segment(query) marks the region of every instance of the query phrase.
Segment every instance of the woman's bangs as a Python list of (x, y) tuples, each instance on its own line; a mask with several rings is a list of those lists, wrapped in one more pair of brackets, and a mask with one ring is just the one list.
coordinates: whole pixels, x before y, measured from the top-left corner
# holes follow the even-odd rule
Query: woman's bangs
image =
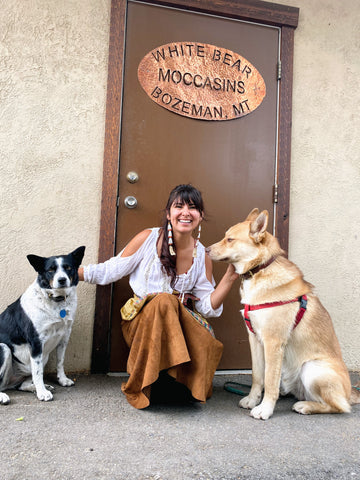
[(202, 201), (200, 196), (196, 194), (196, 192), (183, 191), (178, 194), (178, 195), (174, 200), (173, 204), (178, 203), (182, 205), (185, 204), (190, 205), (194, 205), (196, 209), (200, 212), (202, 212), (203, 208)]

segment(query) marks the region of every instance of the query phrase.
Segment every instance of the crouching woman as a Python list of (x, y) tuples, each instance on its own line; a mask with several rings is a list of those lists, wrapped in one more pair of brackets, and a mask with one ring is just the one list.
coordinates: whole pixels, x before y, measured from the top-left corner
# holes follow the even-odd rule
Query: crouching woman
[(222, 354), (223, 346), (215, 337), (207, 318), (220, 316), (222, 312), (222, 303), (238, 276), (230, 265), (216, 288), (213, 279), (211, 262), (199, 240), (204, 211), (201, 193), (191, 185), (179, 185), (171, 192), (166, 207), (163, 227), (147, 229), (137, 234), (119, 254), (103, 263), (79, 268), (79, 278), (87, 282), (103, 285), (114, 282), (127, 275), (134, 295), (121, 309), (123, 336), (130, 350), (127, 365), (129, 376), (128, 381), (122, 385), (122, 390), (131, 405), (139, 409), (145, 408), (154, 400), (166, 400), (167, 395), (177, 387), (181, 387), (190, 400), (204, 402), (211, 396), (213, 377)]

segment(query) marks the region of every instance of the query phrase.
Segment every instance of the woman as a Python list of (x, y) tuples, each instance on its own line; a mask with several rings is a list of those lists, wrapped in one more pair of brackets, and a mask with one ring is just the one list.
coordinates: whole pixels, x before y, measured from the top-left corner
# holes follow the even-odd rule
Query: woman
[(156, 394), (162, 396), (165, 388), (181, 384), (187, 387), (190, 399), (204, 402), (211, 396), (213, 377), (221, 357), (223, 346), (214, 336), (213, 331), (205, 318), (221, 316), (222, 303), (238, 276), (230, 265), (218, 286), (214, 288), (211, 261), (205, 252), (205, 248), (199, 241), (204, 209), (201, 193), (191, 185), (178, 185), (170, 194), (166, 207), (166, 217), (162, 228), (147, 229), (136, 235), (118, 255), (101, 264), (79, 268), (79, 279), (103, 285), (116, 281), (129, 273), (131, 286), (135, 295), (121, 308), (123, 336), (130, 349), (127, 366), (130, 379), (121, 387), (129, 403), (139, 409), (147, 407)]

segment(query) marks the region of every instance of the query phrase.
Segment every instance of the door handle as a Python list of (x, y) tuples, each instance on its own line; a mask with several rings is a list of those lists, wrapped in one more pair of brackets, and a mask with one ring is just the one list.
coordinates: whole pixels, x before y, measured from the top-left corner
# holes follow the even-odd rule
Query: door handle
[(136, 198), (133, 196), (128, 196), (124, 199), (124, 203), (127, 208), (132, 209), (136, 208), (138, 203)]
[(129, 171), (126, 176), (127, 181), (132, 184), (135, 183), (137, 183), (139, 180), (139, 175), (134, 171)]

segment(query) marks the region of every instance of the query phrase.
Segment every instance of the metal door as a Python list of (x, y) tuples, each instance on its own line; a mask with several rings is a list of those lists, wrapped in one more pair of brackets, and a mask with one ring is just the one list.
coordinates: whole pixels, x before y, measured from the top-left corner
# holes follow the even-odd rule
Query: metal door
[[(129, 2), (126, 23), (125, 52), (119, 181), (119, 198), (116, 240), (117, 254), (135, 234), (145, 228), (159, 225), (168, 194), (173, 187), (181, 183), (191, 183), (203, 193), (208, 220), (203, 225), (201, 240), (206, 246), (219, 240), (228, 227), (242, 220), (254, 206), (270, 211), (270, 226), (274, 219), (273, 189), (276, 176), (278, 90), (277, 69), (279, 46), (279, 28), (135, 2)], [(188, 118), (173, 113), (152, 102), (142, 88), (137, 77), (138, 65), (145, 55), (153, 49), (175, 41), (198, 42), (215, 45), (236, 52), (253, 64), (265, 80), (266, 96), (260, 106), (249, 115), (230, 121), (207, 121)], [(251, 367), (247, 333), (240, 314), (239, 285), (235, 284), (225, 303), (222, 317), (211, 321), (218, 339), (224, 343), (224, 354), (218, 369), (243, 369)], [(126, 371), (127, 350), (121, 334), (119, 309), (132, 294), (126, 277), (114, 285), (112, 309), (110, 371)], [(214, 263), (214, 279), (219, 281), (227, 266)], [(137, 208), (129, 209), (123, 202), (128, 195), (137, 198)], [(138, 182), (130, 184), (126, 175), (133, 170), (140, 176)]]

